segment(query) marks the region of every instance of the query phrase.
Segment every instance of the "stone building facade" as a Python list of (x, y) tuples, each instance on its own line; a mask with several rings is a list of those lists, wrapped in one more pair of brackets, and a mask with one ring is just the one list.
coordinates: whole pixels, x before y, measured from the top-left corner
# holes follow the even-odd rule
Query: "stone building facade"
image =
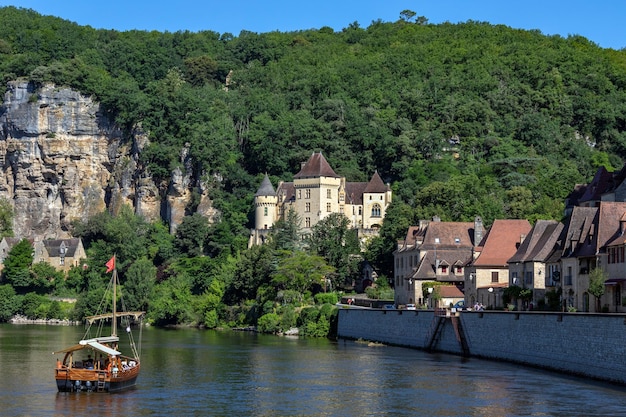
[(284, 219), (289, 211), (293, 210), (301, 221), (301, 233), (308, 234), (317, 223), (333, 213), (341, 213), (350, 220), (351, 227), (358, 230), (358, 235), (362, 242), (377, 234), (381, 226), (387, 209), (392, 199), (392, 192), (389, 184), (384, 184), (376, 171), (368, 182), (348, 182), (345, 177), (337, 175), (321, 153), (313, 153), (308, 161), (304, 163), (292, 182), (280, 182), (275, 190), (266, 174), (255, 196), (255, 226), (250, 235), (249, 246), (261, 244), (267, 239), (270, 230), (279, 219)]

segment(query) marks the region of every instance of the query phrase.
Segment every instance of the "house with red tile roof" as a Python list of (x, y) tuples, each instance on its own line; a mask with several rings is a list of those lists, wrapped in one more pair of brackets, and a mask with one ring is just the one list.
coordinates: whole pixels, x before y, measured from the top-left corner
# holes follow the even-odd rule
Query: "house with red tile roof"
[(502, 306), (502, 289), (509, 286), (509, 268), (508, 261), (517, 251), (531, 230), (531, 224), (526, 219), (496, 219), (488, 229), (482, 241), (474, 250), (474, 259), (466, 269), (465, 292), (466, 305), (472, 306), (479, 302), (485, 306)]

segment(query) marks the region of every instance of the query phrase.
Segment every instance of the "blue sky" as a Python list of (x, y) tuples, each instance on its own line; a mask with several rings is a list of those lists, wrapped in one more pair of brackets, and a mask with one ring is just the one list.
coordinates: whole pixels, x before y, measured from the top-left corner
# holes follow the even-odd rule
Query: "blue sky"
[(321, 0), (303, 2), (295, 0), (125, 0), (26, 0), (6, 1), (0, 0), (2, 6), (10, 5), (32, 9), (44, 15), (52, 15), (84, 25), (100, 28), (123, 30), (191, 31), (210, 30), (220, 33), (228, 32), (237, 35), (243, 30), (262, 33), (277, 30), (283, 32), (327, 26), (339, 31), (355, 21), (365, 28), (377, 18), (387, 22), (397, 20), (402, 10), (409, 9), (428, 19), (430, 23), (477, 21), (501, 24), (520, 29), (536, 29), (547, 35), (582, 35), (604, 48), (622, 49), (626, 47), (626, 0), (531, 0), (517, 1), (495, 0)]

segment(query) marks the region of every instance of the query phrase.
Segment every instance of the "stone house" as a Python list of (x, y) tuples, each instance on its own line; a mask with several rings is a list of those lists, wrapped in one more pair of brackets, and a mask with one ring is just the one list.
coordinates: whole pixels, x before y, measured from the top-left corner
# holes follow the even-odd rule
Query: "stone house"
[(86, 258), (86, 254), (80, 238), (69, 238), (67, 239), (54, 239), (35, 242), (34, 247), (35, 251), (34, 256), (34, 263), (45, 262), (49, 264), (59, 271), (68, 272), (72, 266), (79, 266), (81, 261)]
[(475, 248), (472, 263), (466, 268), (465, 281), (465, 301), (469, 307), (481, 302), (485, 306), (502, 306), (502, 290), (509, 286), (509, 268), (508, 261), (517, 251), (531, 229), (531, 224), (526, 220), (510, 219), (497, 219), (488, 229), (481, 243)]
[[(516, 308), (526, 310), (537, 305), (545, 300), (547, 267), (563, 228), (563, 224), (553, 220), (538, 220), (532, 228), (512, 257), (508, 260), (509, 278), (507, 286), (516, 286), (532, 291), (531, 299), (526, 301), (516, 300)], [(503, 303), (496, 303), (496, 307), (504, 307)]]
[(250, 234), (249, 247), (264, 243), (271, 229), (279, 219), (284, 219), (289, 211), (293, 210), (302, 221), (301, 230), (303, 234), (308, 234), (317, 223), (333, 213), (341, 213), (349, 219), (351, 227), (357, 230), (360, 239), (363, 244), (370, 238), (377, 235), (383, 221), (387, 209), (392, 200), (392, 192), (389, 184), (385, 184), (376, 171), (368, 182), (348, 182), (345, 177), (336, 174), (321, 152), (312, 154), (294, 177), (292, 182), (280, 182), (275, 190), (266, 174), (254, 198), (255, 210), (255, 225)]
[[(80, 238), (63, 239), (36, 241), (33, 239), (28, 239), (33, 248), (33, 263), (46, 262), (59, 271), (67, 272), (73, 266), (79, 266), (82, 259), (87, 257)], [(0, 242), (0, 268), (4, 267), (4, 261), (13, 247), (22, 240), (21, 238), (5, 237)]]
[(594, 207), (574, 207), (571, 215), (567, 220), (564, 232), (558, 250), (560, 256), (556, 265), (560, 280), (554, 285), (556, 290), (560, 289), (563, 299), (563, 307), (575, 309), (579, 311), (596, 311), (595, 297), (588, 292), (590, 271), (600, 267), (606, 275), (605, 293), (601, 298), (600, 303), (606, 310), (614, 312), (626, 312), (623, 300), (626, 296), (626, 261), (624, 257), (626, 222), (626, 202), (601, 201)]
[(474, 222), (442, 222), (436, 217), (431, 221), (422, 220), (419, 225), (410, 227), (404, 240), (399, 242), (396, 250), (393, 254), (394, 258), (394, 291), (395, 303), (399, 306), (410, 304), (426, 306), (429, 294), (424, 293), (424, 284), (428, 282), (435, 282), (454, 286), (462, 293), (464, 289), (466, 265), (471, 264), (475, 243), (481, 241), (484, 231), (481, 218), (477, 217)]

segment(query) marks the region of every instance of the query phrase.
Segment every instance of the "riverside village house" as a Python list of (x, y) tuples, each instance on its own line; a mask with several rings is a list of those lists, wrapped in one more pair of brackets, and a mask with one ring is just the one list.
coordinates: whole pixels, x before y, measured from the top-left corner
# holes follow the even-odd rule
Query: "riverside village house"
[[(563, 221), (539, 220), (532, 226), (525, 220), (496, 220), (486, 229), (478, 216), (474, 222), (442, 222), (437, 218), (420, 221), (418, 225), (409, 228), (404, 239), (399, 241), (394, 252), (394, 302), (399, 309), (409, 303), (424, 308), (447, 307), (462, 299), (470, 309), (479, 302), (487, 308), (527, 310), (546, 308), (550, 305), (564, 311), (605, 312), (626, 312), (626, 164), (622, 170), (612, 173), (601, 167), (590, 184), (576, 186), (567, 199)], [(594, 269), (600, 269), (604, 277), (604, 292), (598, 299), (589, 291), (591, 274)], [(516, 285), (523, 295), (516, 298), (506, 295), (506, 289)]]
[(352, 228), (356, 229), (361, 243), (365, 243), (371, 237), (377, 235), (392, 199), (392, 192), (389, 184), (385, 184), (376, 171), (368, 182), (348, 182), (345, 177), (337, 175), (320, 151), (311, 155), (291, 182), (280, 181), (275, 190), (266, 174), (255, 196), (255, 227), (251, 231), (248, 246), (263, 244), (275, 223), (280, 219), (284, 219), (290, 210), (294, 210), (302, 222), (301, 233), (308, 234), (317, 223), (332, 213), (341, 213), (350, 220)]
[[(68, 238), (66, 239), (55, 239), (36, 241), (33, 239), (28, 239), (33, 248), (33, 263), (46, 262), (58, 271), (68, 272), (72, 266), (78, 266), (82, 259), (87, 257), (80, 238)], [(23, 239), (12, 237), (4, 237), (0, 242), (0, 265), (4, 267), (4, 261), (13, 247)]]

